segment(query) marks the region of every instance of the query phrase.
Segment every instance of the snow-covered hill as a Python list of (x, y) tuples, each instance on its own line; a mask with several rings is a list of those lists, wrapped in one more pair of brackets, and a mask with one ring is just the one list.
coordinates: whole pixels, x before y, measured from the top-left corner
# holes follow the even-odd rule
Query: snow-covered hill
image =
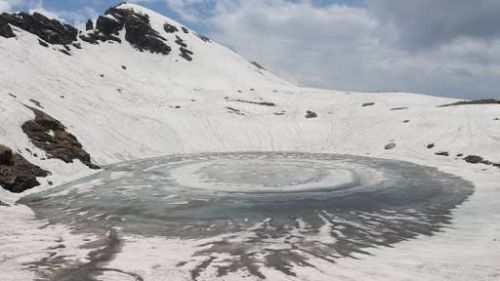
[[(247, 61), (234, 52), (159, 14), (134, 4), (123, 4), (116, 7), (104, 17), (112, 22), (94, 19), (89, 30), (78, 30), (73, 39), (65, 43), (38, 30), (29, 31), (0, 19), (0, 143), (52, 174), (37, 180), (42, 184), (26, 193), (52, 187), (95, 171), (76, 158), (71, 164), (55, 158), (35, 144), (23, 130), (23, 124), (35, 118), (34, 108), (48, 114), (65, 126), (67, 132), (75, 136), (95, 164), (102, 166), (123, 161), (177, 153), (233, 151), (297, 151), (342, 153), (403, 160), (434, 167), (463, 177), (476, 185), (476, 194), (457, 211), (455, 225), (441, 235), (403, 244), (399, 250), (377, 249), (389, 262), (383, 263), (372, 256), (360, 261), (347, 260), (315, 277), (340, 276), (347, 280), (387, 280), (388, 274), (373, 275), (374, 270), (383, 264), (385, 272), (393, 271), (397, 280), (494, 280), (500, 276), (500, 267), (490, 261), (500, 258), (500, 210), (493, 200), (500, 197), (500, 170), (491, 164), (500, 162), (500, 108), (499, 104), (463, 105), (440, 107), (457, 101), (449, 99), (406, 93), (365, 93), (343, 92), (297, 87), (281, 79), (264, 69)], [(0, 235), (8, 236), (20, 232), (50, 240), (47, 232), (30, 230), (22, 223), (7, 219), (17, 215), (28, 221), (31, 214), (21, 206), (7, 208), (0, 207), (0, 220), (4, 225)], [(0, 244), (2, 259), (10, 261), (0, 266), (2, 272), (14, 273), (23, 262), (10, 255), (11, 243), (23, 243), (13, 236)], [(15, 255), (24, 256), (42, 246), (37, 244), (22, 248), (13, 247)], [(0, 200), (10, 204), (21, 196), (2, 190)], [(469, 164), (463, 159), (471, 155), (483, 157), (482, 163)], [(457, 256), (446, 252), (466, 243), (468, 248)], [(443, 251), (439, 253), (423, 251), (426, 242)], [(2, 36), (8, 24), (15, 36)], [(134, 29), (135, 18), (146, 25)], [(306, 271), (303, 280), (312, 280), (313, 274)], [(117, 29), (117, 34), (104, 32), (105, 28)], [(20, 277), (10, 280), (27, 280), (23, 273), (18, 273)], [(130, 266), (130, 261), (124, 260), (123, 264)]]

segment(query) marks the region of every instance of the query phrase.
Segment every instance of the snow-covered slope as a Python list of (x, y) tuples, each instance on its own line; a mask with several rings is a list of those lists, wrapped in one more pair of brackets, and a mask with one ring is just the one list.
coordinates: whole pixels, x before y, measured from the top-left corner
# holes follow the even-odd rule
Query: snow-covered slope
[[(455, 100), (405, 93), (350, 93), (297, 87), (250, 63), (232, 51), (189, 30), (185, 32), (180, 24), (138, 5), (122, 4), (116, 8), (148, 15), (152, 28), (165, 38), (172, 51), (167, 55), (138, 50), (128, 42), (123, 29), (117, 35), (122, 42), (108, 41), (93, 44), (77, 39), (81, 49), (70, 45), (68, 53), (60, 52), (66, 48), (56, 44), (45, 47), (39, 44), (37, 35), (11, 25), (16, 37), (0, 39), (0, 143), (18, 152), (31, 162), (51, 172), (50, 176), (40, 179), (41, 185), (30, 192), (58, 185), (66, 181), (94, 172), (78, 161), (69, 164), (57, 159), (46, 159), (46, 153), (33, 145), (21, 128), (23, 123), (34, 118), (34, 114), (26, 105), (38, 108), (62, 122), (70, 133), (76, 136), (96, 164), (105, 165), (122, 161), (176, 153), (232, 151), (299, 151), (344, 153), (404, 160), (436, 167), (474, 182), (477, 192), (458, 212), (455, 226), (440, 236), (427, 238), (415, 244), (406, 243), (400, 251), (379, 250), (391, 263), (383, 265), (396, 272), (401, 271), (396, 280), (430, 280), (431, 276), (438, 280), (493, 280), (500, 276), (498, 264), (491, 264), (491, 260), (499, 257), (500, 245), (499, 209), (491, 200), (500, 196), (500, 170), (494, 166), (468, 164), (462, 159), (469, 155), (478, 155), (491, 162), (500, 162), (500, 106), (493, 104), (437, 107)], [(346, 280), (386, 280), (387, 275), (372, 275), (381, 262), (370, 256), (364, 269), (356, 273), (362, 261), (347, 260), (330, 271), (325, 267), (326, 276), (338, 275)], [(438, 259), (421, 250), (419, 243), (430, 243), (438, 249), (452, 248), (470, 242), (469, 251), (461, 258), (442, 252)], [(176, 36), (180, 37), (193, 53), (191, 61), (182, 58)], [(20, 196), (0, 190), (0, 201), (13, 202)], [(173, 34), (164, 30), (165, 22), (178, 28)], [(11, 223), (12, 232), (25, 231), (17, 223)], [(10, 209), (9, 215), (1, 216), (0, 220), (5, 221), (15, 213)], [(0, 251), (9, 251), (8, 244), (1, 243)], [(414, 276), (405, 275), (416, 268), (420, 270)], [(462, 276), (455, 276), (455, 269), (464, 271)], [(310, 274), (305, 271), (305, 280), (313, 280)], [(401, 251), (405, 252), (403, 260), (397, 260)], [(448, 156), (435, 155), (439, 152), (448, 152)], [(79, 31), (84, 36), (94, 31)], [(471, 266), (469, 258), (475, 259)]]

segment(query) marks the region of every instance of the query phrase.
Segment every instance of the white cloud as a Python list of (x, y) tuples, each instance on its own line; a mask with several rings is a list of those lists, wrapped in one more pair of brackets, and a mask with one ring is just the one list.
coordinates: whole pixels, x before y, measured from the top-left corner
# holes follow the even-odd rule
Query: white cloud
[[(261, 0), (263, 1), (217, 1), (210, 13), (201, 15), (195, 12), (191, 15), (202, 19), (202, 23), (210, 26), (211, 32), (210, 36), (236, 50), (249, 59), (258, 61), (281, 76), (296, 81), (301, 84), (338, 89), (371, 91), (382, 90), (400, 90), (426, 93), (439, 95), (475, 98), (496, 96), (500, 97), (497, 84), (500, 77), (500, 38), (490, 38), (486, 41), (479, 38), (461, 37), (452, 38), (432, 48), (409, 51), (390, 38), (398, 38), (400, 30), (374, 16), (372, 11), (365, 7), (351, 7), (334, 4), (320, 7), (313, 5), (311, 1)], [(188, 2), (203, 0), (176, 0), (186, 11)]]
[(17, 4), (20, 1), (16, 0), (0, 0), (0, 13), (2, 12), (6, 12), (11, 11), (13, 5)]

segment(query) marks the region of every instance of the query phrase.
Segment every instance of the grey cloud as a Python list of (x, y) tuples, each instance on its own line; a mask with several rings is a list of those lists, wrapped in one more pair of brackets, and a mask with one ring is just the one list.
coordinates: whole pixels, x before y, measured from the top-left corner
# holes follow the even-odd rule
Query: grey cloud
[(404, 47), (410, 50), (417, 50), (423, 48), (428, 48), (451, 42), (456, 39), (463, 37), (469, 37), (478, 39), (491, 40), (500, 37), (500, 1), (496, 0), (379, 0), (369, 0), (369, 8), (372, 13), (381, 23), (390, 24), (396, 30), (398, 42)]
[[(397, 38), (400, 31), (413, 32), (409, 27), (391, 31), (386, 20), (380, 20), (380, 11), (377, 17), (373, 16), (374, 7), (348, 7), (339, 5), (315, 6), (306, 1), (292, 3), (281, 0), (271, 1), (242, 1), (227, 8), (219, 6), (213, 16), (207, 19), (212, 31), (210, 35), (218, 41), (235, 49), (247, 58), (258, 61), (284, 78), (295, 81), (302, 85), (350, 91), (399, 91), (417, 92), (452, 97), (471, 98), (500, 97), (497, 84), (500, 77), (500, 39), (495, 39), (494, 34), (483, 31), (476, 33), (484, 35), (465, 36), (458, 26), (456, 32), (448, 34), (445, 41), (441, 38), (426, 41), (426, 45), (433, 48), (424, 48), (418, 52), (410, 52), (386, 39), (388, 34)], [(418, 38), (424, 35), (414, 34), (406, 34)]]

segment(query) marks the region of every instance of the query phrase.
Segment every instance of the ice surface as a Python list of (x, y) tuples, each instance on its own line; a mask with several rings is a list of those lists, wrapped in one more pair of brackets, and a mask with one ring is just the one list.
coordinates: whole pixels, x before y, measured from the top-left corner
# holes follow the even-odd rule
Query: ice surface
[[(224, 274), (232, 270), (246, 270), (252, 275), (261, 277), (260, 267), (271, 267), (293, 277), (293, 270), (288, 266), (307, 264), (307, 256), (311, 254), (333, 263), (337, 259), (365, 252), (368, 248), (386, 246), (422, 235), (432, 235), (450, 222), (450, 211), (466, 199), (473, 191), (472, 184), (457, 177), (429, 168), (405, 162), (335, 154), (242, 152), (169, 156), (113, 165), (100, 173), (62, 186), (58, 189), (30, 195), (19, 201), (34, 209), (38, 216), (54, 224), (68, 225), (77, 232), (103, 236), (110, 231), (117, 231), (122, 235), (140, 235), (144, 237), (164, 237), (168, 239), (209, 239), (224, 237), (221, 241), (207, 243), (196, 256), (211, 257), (214, 264), (225, 261), (228, 265), (205, 265), (194, 270), (198, 274), (214, 268)], [(218, 254), (228, 255), (221, 258)]]

